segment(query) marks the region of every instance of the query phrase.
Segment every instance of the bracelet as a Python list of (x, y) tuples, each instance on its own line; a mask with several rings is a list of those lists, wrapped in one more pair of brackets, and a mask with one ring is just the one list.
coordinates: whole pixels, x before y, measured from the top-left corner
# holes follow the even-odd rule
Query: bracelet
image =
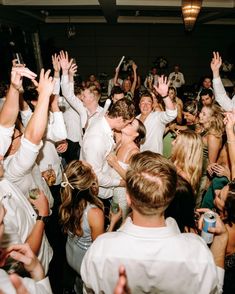
[(162, 99), (164, 99), (168, 97), (168, 93), (166, 96), (162, 96)]
[(228, 144), (235, 143), (235, 140), (227, 140), (227, 142)]

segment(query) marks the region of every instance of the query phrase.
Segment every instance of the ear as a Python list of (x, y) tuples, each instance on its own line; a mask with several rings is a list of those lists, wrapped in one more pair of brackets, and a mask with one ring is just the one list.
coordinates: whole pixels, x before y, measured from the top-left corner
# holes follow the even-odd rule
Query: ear
[(128, 206), (131, 207), (131, 199), (127, 191), (126, 194), (126, 198)]

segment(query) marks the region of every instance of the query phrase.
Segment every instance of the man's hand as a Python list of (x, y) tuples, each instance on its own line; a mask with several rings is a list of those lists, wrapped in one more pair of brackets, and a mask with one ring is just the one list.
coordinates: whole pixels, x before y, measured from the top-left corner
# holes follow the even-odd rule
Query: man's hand
[(48, 200), (43, 191), (40, 190), (39, 196), (35, 199), (29, 198), (30, 203), (38, 210), (38, 214), (41, 216), (48, 216), (49, 214), (49, 205)]
[(29, 245), (30, 244), (24, 243), (26, 244), (12, 245), (6, 250), (6, 254), (15, 260), (16, 260), (23, 263), (25, 269), (35, 281), (39, 281), (45, 278), (44, 271), (39, 261), (35, 255), (32, 251)]
[(45, 95), (46, 97), (50, 97), (53, 91), (55, 82), (54, 80), (50, 75), (51, 70), (47, 70), (45, 74), (45, 72), (43, 68), (40, 73), (40, 78), (38, 83), (36, 80), (32, 80), (37, 89), (37, 90), (39, 94), (39, 98), (41, 94), (42, 95), (44, 99)]
[(56, 142), (56, 147), (57, 145), (56, 149), (58, 153), (62, 153), (66, 152), (66, 151), (68, 147), (68, 142), (66, 140), (62, 140), (64, 141)]
[(213, 57), (210, 65), (211, 67), (211, 69), (213, 73), (213, 78), (215, 78), (219, 77), (219, 70), (222, 64), (222, 59), (220, 55), (219, 56), (219, 52), (213, 52)]
[(15, 89), (19, 91), (22, 87), (23, 76), (24, 77), (26, 77), (32, 80), (34, 80), (36, 77), (38, 75), (31, 71), (27, 68), (23, 66), (18, 67), (13, 66), (12, 68), (11, 75), (11, 86)]
[(52, 55), (52, 62), (54, 71), (54, 75), (55, 77), (59, 77), (60, 70), (61, 68), (60, 64), (60, 60), (59, 56), (55, 53), (56, 54)]
[(62, 69), (63, 75), (68, 75), (68, 73), (73, 61), (73, 59), (69, 60), (68, 53), (66, 50), (64, 53), (63, 49), (61, 52), (60, 50), (60, 64)]
[(167, 96), (168, 92), (169, 82), (167, 82), (167, 77), (164, 77), (163, 75), (159, 77), (158, 82), (158, 86), (154, 85), (155, 90), (163, 97)]
[(75, 77), (74, 76), (76, 73), (78, 68), (76, 64), (73, 63), (69, 69), (69, 74), (71, 77)]

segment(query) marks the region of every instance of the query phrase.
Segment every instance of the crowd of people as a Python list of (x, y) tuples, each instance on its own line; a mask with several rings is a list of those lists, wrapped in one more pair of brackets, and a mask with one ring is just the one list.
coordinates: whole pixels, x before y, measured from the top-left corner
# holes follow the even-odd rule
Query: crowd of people
[[(77, 84), (75, 77), (78, 67), (65, 51), (52, 55), (53, 72), (42, 69), (39, 76), (23, 65), (13, 60), (9, 86), (1, 94), (0, 131), (0, 293), (112, 293), (119, 294), (142, 293), (234, 293), (235, 287), (235, 99), (228, 96), (220, 78), (221, 56), (215, 51), (210, 64), (213, 79), (206, 77), (193, 99), (182, 99), (182, 86), (186, 83), (178, 64), (168, 78), (158, 75), (157, 69), (153, 68), (142, 84), (137, 65), (133, 62), (128, 73), (122, 75), (119, 65), (115, 70), (114, 77), (109, 82), (109, 98), (101, 104), (101, 86), (95, 75), (90, 75), (88, 79)], [(204, 215), (210, 211), (216, 221), (214, 227), (205, 228)], [(206, 242), (201, 236), (201, 230), (213, 236), (212, 242)], [(71, 273), (69, 287), (63, 279)]]

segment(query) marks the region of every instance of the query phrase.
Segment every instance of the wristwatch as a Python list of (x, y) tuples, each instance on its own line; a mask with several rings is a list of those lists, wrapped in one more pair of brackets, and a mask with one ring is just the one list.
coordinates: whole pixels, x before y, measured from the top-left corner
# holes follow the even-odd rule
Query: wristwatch
[(49, 220), (49, 216), (42, 216), (38, 215), (36, 219), (36, 220), (40, 220), (44, 222), (45, 225)]

